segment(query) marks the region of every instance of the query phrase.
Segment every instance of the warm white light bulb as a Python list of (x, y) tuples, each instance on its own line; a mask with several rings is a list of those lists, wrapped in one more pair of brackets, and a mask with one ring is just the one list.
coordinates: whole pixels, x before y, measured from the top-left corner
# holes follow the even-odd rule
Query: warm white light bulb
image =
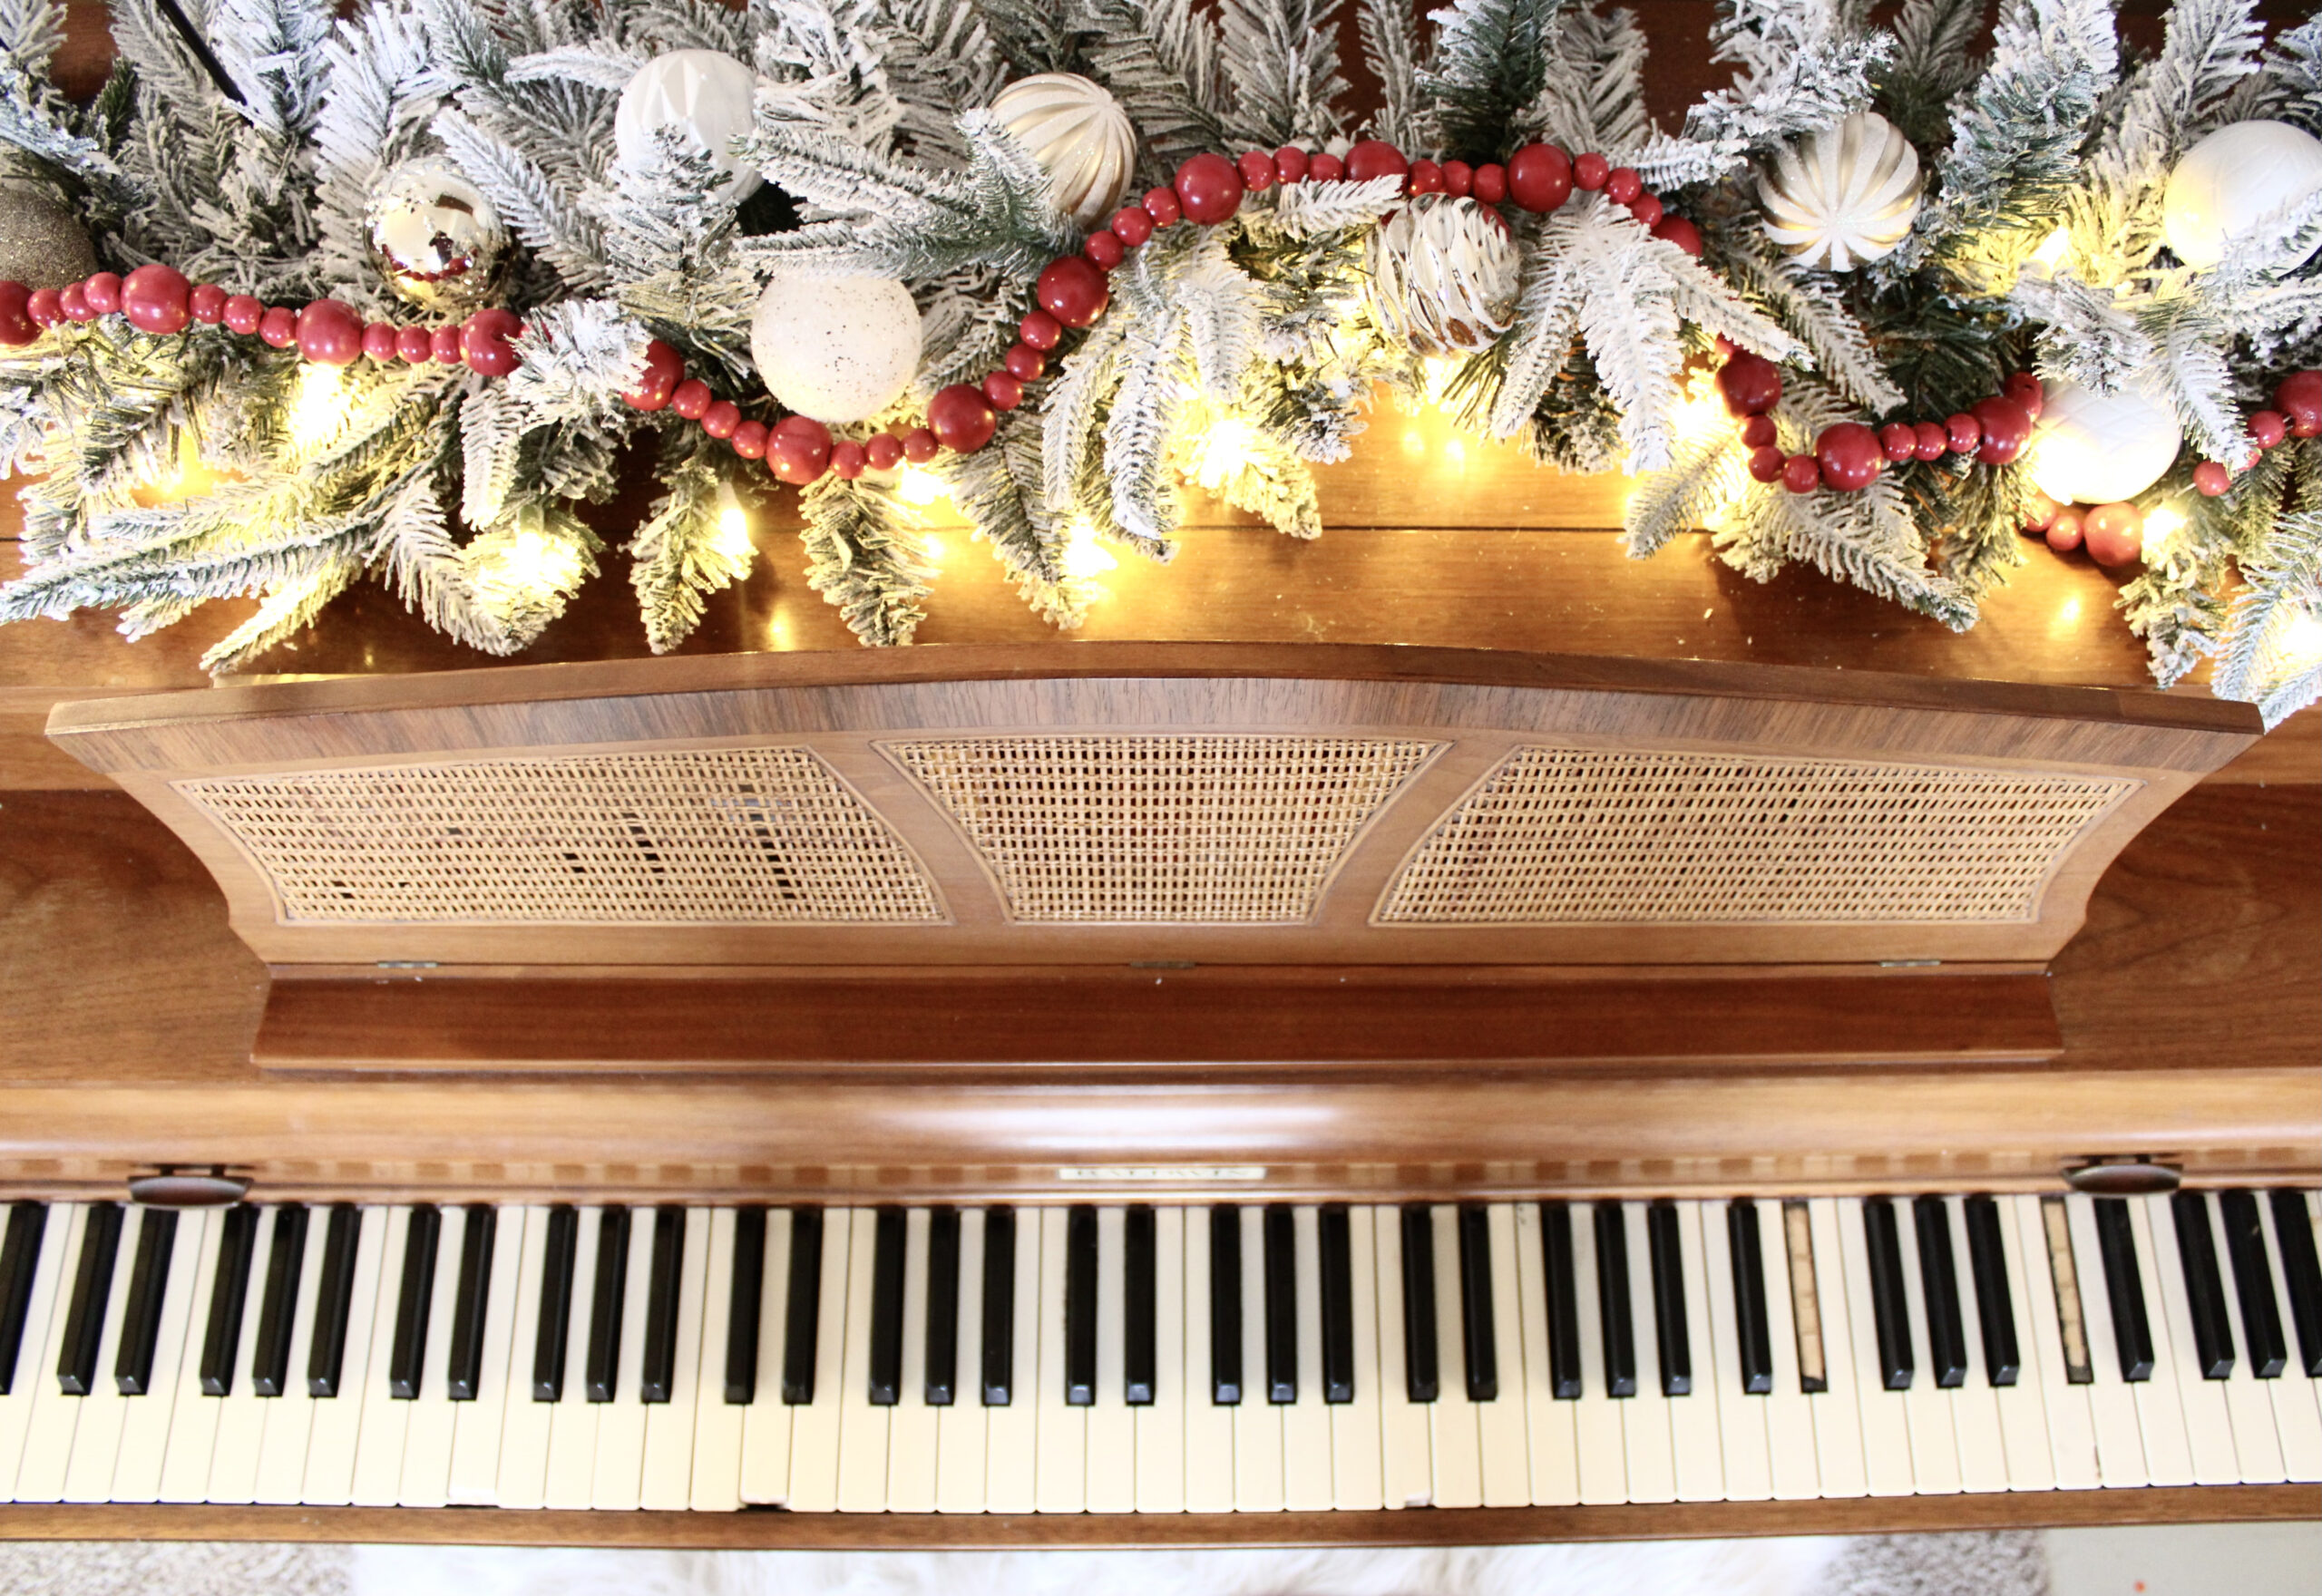
[(1061, 560), (1062, 568), (1068, 577), (1086, 580), (1117, 568), (1117, 561), (1098, 541), (1092, 528), (1087, 522), (1076, 522), (1070, 530)]
[(341, 402), (343, 381), (341, 369), (317, 362), (302, 365), (287, 416), (292, 444), (301, 449), (310, 448), (328, 439), (342, 423), (344, 408)]
[(1198, 438), (1189, 472), (1203, 488), (1214, 492), (1247, 468), (1258, 434), (1249, 423), (1230, 414), (1215, 421)]
[(2145, 516), (2142, 530), (2142, 552), (2148, 562), (2165, 554), (2171, 541), (2182, 532), (2189, 523), (2181, 505), (2171, 501), (2156, 506)]
[(906, 464), (900, 472), (896, 491), (899, 497), (907, 504), (916, 507), (924, 507), (947, 495), (943, 482), (932, 473), (914, 464)]

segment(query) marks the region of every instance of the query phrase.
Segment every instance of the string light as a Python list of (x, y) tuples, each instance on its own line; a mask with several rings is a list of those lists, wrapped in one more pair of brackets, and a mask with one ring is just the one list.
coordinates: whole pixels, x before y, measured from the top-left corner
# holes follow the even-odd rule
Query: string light
[(895, 491), (902, 501), (916, 508), (923, 508), (947, 496), (947, 491), (943, 482), (932, 473), (915, 464), (906, 464), (900, 472)]
[(2048, 278), (2068, 262), (2071, 251), (2071, 241), (2068, 227), (2060, 223), (2026, 260), (2024, 269), (2027, 274)]
[(295, 394), (288, 407), (288, 424), (292, 444), (300, 449), (311, 448), (327, 441), (337, 431), (345, 417), (341, 399), (343, 385), (341, 368), (317, 362), (308, 362), (301, 366)]
[(1254, 429), (1240, 418), (1228, 415), (1218, 419), (1199, 434), (1194, 449), (1189, 473), (1205, 490), (1214, 492), (1247, 469), (1258, 437)]
[(540, 599), (576, 588), (584, 574), (582, 552), (569, 540), (551, 537), (529, 525), (517, 530), (492, 552), (487, 569), (479, 573), (479, 585), (488, 590), (523, 594)]
[(2181, 503), (2171, 501), (2158, 505), (2145, 515), (2142, 531), (2142, 549), (2146, 560), (2155, 560), (2166, 555), (2171, 543), (2186, 528), (2188, 521)]
[(1087, 521), (1076, 521), (1070, 528), (1061, 559), (1062, 569), (1069, 578), (1089, 579), (1117, 568), (1117, 561), (1098, 540), (1094, 529)]
[(733, 562), (746, 562), (753, 557), (755, 550), (749, 533), (748, 519), (730, 484), (721, 483), (718, 492), (719, 507), (713, 550)]
[(2311, 609), (2300, 608), (2283, 628), (2280, 647), (2288, 662), (2288, 675), (2298, 675), (2322, 664), (2322, 617)]

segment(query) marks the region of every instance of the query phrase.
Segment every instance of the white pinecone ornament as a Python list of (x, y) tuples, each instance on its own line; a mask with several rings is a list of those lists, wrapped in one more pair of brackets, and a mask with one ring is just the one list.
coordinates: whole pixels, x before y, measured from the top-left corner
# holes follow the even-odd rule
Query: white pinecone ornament
[(1369, 247), (1371, 298), (1380, 321), (1425, 355), (1473, 352), (1488, 346), (1512, 324), (1519, 283), (1519, 254), (1497, 212), (1469, 199), (1438, 194), (1418, 195), (1373, 232)]
[(1039, 73), (1008, 84), (989, 107), (999, 123), (1023, 143), (1052, 178), (1054, 202), (1085, 231), (1102, 227), (1123, 201), (1132, 179), (1136, 155), (1136, 132), (1127, 114), (1106, 89), (1088, 78), (1069, 73)]
[(1890, 254), (1908, 234), (1920, 205), (1921, 178), (1917, 151), (1894, 125), (1875, 112), (1859, 112), (1782, 150), (1757, 182), (1768, 236), (1802, 264), (1843, 272)]

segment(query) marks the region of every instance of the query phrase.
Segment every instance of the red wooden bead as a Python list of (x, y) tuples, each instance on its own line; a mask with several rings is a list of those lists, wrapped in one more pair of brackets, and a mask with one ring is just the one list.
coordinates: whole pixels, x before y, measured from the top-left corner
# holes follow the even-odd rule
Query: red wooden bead
[(1182, 209), (1174, 190), (1166, 187), (1157, 187), (1147, 190), (1140, 203), (1156, 228), (1171, 225), (1182, 219)]
[(1573, 159), (1573, 172), (1576, 187), (1585, 190), (1598, 190), (1605, 186), (1611, 169), (1609, 161), (1600, 153), (1590, 151)]
[(444, 365), (461, 365), (460, 329), (457, 325), (434, 328), (430, 331), (430, 353), (434, 363)]
[(929, 402), (927, 426), (940, 443), (957, 453), (967, 453), (980, 450), (993, 436), (997, 417), (992, 404), (981, 391), (967, 384), (954, 384), (939, 390)]
[(396, 357), (398, 344), (398, 329), (393, 323), (373, 322), (365, 326), (362, 342), (363, 354), (369, 359), (383, 364), (394, 361)]
[(851, 481), (857, 480), (864, 473), (868, 462), (867, 453), (863, 445), (853, 440), (844, 440), (833, 443), (828, 462), (832, 472), (843, 480)]
[(1155, 229), (1155, 223), (1151, 216), (1141, 207), (1125, 207), (1117, 212), (1110, 221), (1110, 230), (1124, 246), (1132, 248), (1139, 247), (1148, 241)]
[(1941, 423), (1921, 422), (1913, 424), (1917, 439), (1916, 457), (1922, 462), (1931, 462), (1939, 458), (1948, 450), (1949, 435)]
[(1662, 221), (1664, 212), (1663, 203), (1658, 197), (1650, 193), (1640, 193), (1636, 198), (1627, 203), (1626, 208), (1634, 219), (1641, 225), (1649, 229), (1655, 228)]
[(259, 336), (262, 342), (277, 349), (289, 347), (297, 341), (298, 317), (296, 313), (285, 307), (270, 307), (266, 309), (259, 323)]
[[(88, 306), (83, 285), (76, 282), (67, 286), (59, 291), (60, 308), (66, 319), (75, 323), (85, 323), (94, 319), (97, 313)], [(252, 330), (258, 322), (253, 316)]]
[(1642, 177), (1634, 169), (1620, 167), (1608, 170), (1604, 191), (1616, 205), (1628, 206), (1643, 194)]
[(123, 279), (117, 274), (108, 271), (98, 271), (83, 281), (83, 295), (92, 310), (99, 315), (114, 314), (122, 308), (121, 294)]
[(2202, 461), (2194, 467), (2192, 476), (2193, 485), (2200, 493), (2207, 497), (2217, 497), (2226, 492), (2231, 485), (2231, 474), (2223, 464), (2213, 461)]
[(1205, 151), (1189, 159), (1177, 169), (1173, 185), (1185, 218), (1201, 225), (1217, 225), (1234, 217), (1245, 194), (1245, 184), (1238, 169), (1223, 156)]
[(769, 445), (770, 431), (764, 423), (754, 419), (745, 419), (737, 426), (729, 442), (734, 453), (740, 458), (756, 461), (764, 458)]
[(2045, 540), (2051, 549), (2061, 553), (2073, 551), (2080, 547), (2083, 540), (2083, 519), (2079, 510), (2067, 507), (2062, 510), (2045, 532)]
[(1022, 343), (1037, 350), (1052, 350), (1059, 341), (1063, 328), (1059, 321), (1044, 310), (1033, 309), (1020, 321), (1018, 331)]
[(1010, 346), (1003, 358), (1003, 368), (1020, 381), (1027, 383), (1037, 380), (1044, 374), (1045, 357), (1039, 351), (1021, 343)]
[(1779, 401), (1784, 389), (1780, 366), (1761, 356), (1744, 351), (1734, 354), (1717, 373), (1716, 384), (1730, 414), (1737, 416), (1761, 414), (1771, 411)]
[(1498, 163), (1486, 163), (1476, 168), (1473, 179), (1472, 195), (1478, 202), (1487, 206), (1494, 206), (1505, 202), (1508, 197), (1508, 184), (1507, 168)]
[(1385, 177), (1403, 178), (1409, 171), (1409, 163), (1404, 155), (1392, 145), (1380, 140), (1363, 140), (1353, 144), (1344, 158), (1346, 177), (1351, 180), (1364, 181)]
[(1879, 437), (1883, 453), (1888, 460), (1898, 463), (1914, 459), (1917, 448), (1917, 432), (1908, 423), (1895, 422), (1888, 423), (1879, 430)]
[(21, 347), (32, 343), (40, 336), (41, 328), (28, 313), (32, 290), (20, 281), (0, 281), (0, 346)]
[[(1086, 327), (1093, 324), (1108, 306), (1109, 293), (1103, 273), (1085, 257), (1064, 257), (1051, 262), (1039, 275), (1035, 292), (1039, 305), (1063, 326)], [(1029, 329), (1019, 327), (1026, 342), (1039, 346), (1039, 341), (1029, 336)]]
[(1740, 440), (1745, 447), (1755, 449), (1771, 445), (1777, 441), (1778, 428), (1772, 417), (1765, 414), (1756, 414), (1747, 418), (1740, 431)]
[(1002, 412), (1012, 410), (1021, 403), (1023, 394), (1022, 384), (1007, 371), (1000, 370), (987, 375), (981, 386), (984, 395), (995, 409)]
[(1956, 454), (1965, 454), (1976, 452), (1981, 443), (1982, 425), (1975, 415), (1959, 412), (1947, 418), (1945, 423), (1947, 445), (1950, 452)]
[(1769, 443), (1753, 447), (1748, 460), (1747, 468), (1752, 479), (1762, 483), (1771, 483), (1783, 477), (1787, 458), (1780, 448)]
[(141, 331), (160, 336), (182, 332), (191, 320), (190, 287), (186, 277), (173, 268), (158, 263), (137, 267), (122, 281), (121, 307), (130, 323)]
[(1739, 346), (1727, 336), (1721, 332), (1713, 336), (1712, 343), (1717, 354), (1722, 358), (1730, 358), (1739, 351)]
[(2018, 457), (2032, 433), (2033, 419), (2021, 404), (2012, 398), (1994, 397), (1978, 401), (1970, 408), (1981, 429), (1981, 440), (1976, 457), (1981, 463), (2000, 464), (2011, 462)]
[(1108, 229), (1089, 234), (1084, 243), (1084, 258), (1102, 271), (1107, 273), (1118, 266), (1125, 258), (1126, 250), (1122, 240)]
[(932, 459), (940, 452), (941, 443), (932, 432), (923, 426), (912, 429), (902, 439), (904, 457), (913, 463), (922, 463)]
[(363, 352), (364, 325), (354, 308), (338, 300), (326, 298), (311, 301), (297, 314), (293, 336), (302, 356), (317, 364), (339, 366), (350, 365)]
[(2024, 525), (2026, 531), (2044, 533), (2054, 524), (2065, 507), (2044, 493), (2034, 489), (2026, 495), (2024, 509)]
[(645, 412), (659, 411), (668, 405), (684, 375), (684, 362), (678, 349), (657, 337), (647, 342), (644, 356), (644, 365), (633, 386), (621, 395), (629, 407)]
[(1310, 156), (1308, 174), (1311, 181), (1324, 182), (1342, 180), (1347, 174), (1343, 159), (1326, 151), (1318, 151)]
[(2035, 373), (2022, 371), (2010, 375), (2005, 386), (2005, 396), (2015, 401), (2036, 422), (2044, 408), (2044, 390), (2041, 380)]
[(1810, 454), (1790, 455), (1784, 462), (1781, 473), (1782, 483), (1790, 492), (1800, 494), (1811, 491), (1820, 485), (1821, 476), (1820, 464), (1814, 456)]
[(27, 314), (37, 326), (44, 328), (55, 326), (64, 320), (60, 292), (53, 287), (32, 290), (27, 298)]
[(1468, 163), (1454, 159), (1442, 162), (1443, 191), (1456, 198), (1467, 198), (1472, 193), (1474, 169)]
[(1690, 256), (1698, 258), (1702, 255), (1704, 247), (1703, 239), (1696, 225), (1691, 219), (1679, 216), (1664, 215), (1650, 228), (1653, 235), (1673, 244)]
[(2114, 569), (2134, 563), (2142, 558), (2142, 514), (2133, 504), (2112, 501), (2088, 511), (2083, 521), (2083, 536), (2088, 554), (2098, 565)]
[(731, 439), (742, 420), (738, 405), (729, 400), (721, 399), (714, 402), (705, 410), (700, 419), (700, 425), (707, 435), (721, 440)]
[(1444, 192), (1445, 185), (1442, 168), (1432, 160), (1420, 159), (1411, 162), (1406, 178), (1405, 191), (1411, 195)]
[(1295, 145), (1285, 145), (1275, 151), (1273, 161), (1276, 181), (1286, 186), (1302, 182), (1309, 177), (1311, 161), (1306, 151)]
[(2246, 423), (2249, 435), (2261, 449), (2270, 449), (2281, 443), (2288, 435), (2288, 423), (2283, 415), (2272, 410), (2260, 410), (2252, 414)]
[(1536, 142), (1520, 147), (1510, 158), (1507, 167), (1507, 186), (1509, 196), (1524, 209), (1537, 215), (1555, 210), (1568, 199), (1572, 190), (1571, 163), (1566, 152), (1557, 146)]
[(473, 370), (486, 376), (503, 376), (513, 371), (522, 361), (508, 341), (522, 332), (522, 321), (511, 312), (495, 307), (475, 311), (460, 328), (461, 359)]
[(2274, 394), (2274, 407), (2287, 418), (2292, 435), (2303, 439), (2322, 435), (2322, 371), (2303, 370), (2286, 376)]
[(890, 433), (880, 433), (871, 437), (866, 446), (866, 456), (872, 468), (882, 471), (892, 470), (901, 462), (904, 456), (903, 442)]
[(1883, 462), (1883, 452), (1877, 433), (1868, 426), (1851, 422), (1835, 423), (1825, 429), (1817, 441), (1816, 455), (1823, 485), (1838, 491), (1853, 491), (1867, 488), (1877, 477)]
[(224, 309), (228, 297), (224, 289), (217, 285), (207, 282), (191, 286), (189, 297), (190, 313), (193, 320), (207, 325), (219, 325), (224, 320)]
[(1235, 166), (1248, 192), (1261, 192), (1272, 186), (1276, 176), (1273, 156), (1262, 151), (1247, 151), (1238, 158)]
[[(828, 468), (834, 446), (829, 432), (823, 425), (802, 417), (785, 417), (768, 437), (766, 457), (777, 480), (801, 487), (820, 479)], [(793, 421), (806, 421), (805, 426), (793, 425)]]
[(707, 383), (698, 378), (689, 378), (683, 381), (673, 390), (669, 407), (681, 417), (688, 420), (699, 420), (706, 413), (716, 397)]

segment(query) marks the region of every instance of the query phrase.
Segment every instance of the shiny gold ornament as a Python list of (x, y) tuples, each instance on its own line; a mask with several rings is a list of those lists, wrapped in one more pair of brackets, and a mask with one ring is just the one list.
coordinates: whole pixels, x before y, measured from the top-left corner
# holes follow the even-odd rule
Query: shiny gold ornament
[(30, 288), (60, 288), (88, 277), (97, 269), (97, 262), (88, 236), (73, 210), (47, 184), (24, 175), (0, 175), (0, 280), (21, 282)]
[(1518, 253), (1498, 213), (1472, 200), (1432, 193), (1415, 197), (1372, 233), (1369, 248), (1371, 299), (1379, 320), (1425, 355), (1471, 352), (1489, 345), (1513, 322), (1520, 275)]
[(400, 165), (387, 174), (373, 197), (368, 213), (369, 234), (383, 276), (397, 297), (415, 306), (441, 314), (463, 316), (493, 302), (511, 256), (511, 238), (489, 200), (444, 160), (423, 157)]
[(1068, 73), (1042, 73), (1019, 80), (1004, 88), (989, 108), (996, 120), (1027, 147), (1053, 179), (1053, 200), (1084, 231), (1099, 228), (1119, 208), (1129, 189), (1135, 164), (1137, 135), (1126, 112), (1103, 87), (1084, 77)]
[(1920, 205), (1921, 176), (1917, 151), (1898, 128), (1875, 112), (1859, 112), (1779, 151), (1771, 170), (1760, 175), (1758, 188), (1769, 237), (1803, 264), (1841, 272), (1889, 255), (1908, 235)]

